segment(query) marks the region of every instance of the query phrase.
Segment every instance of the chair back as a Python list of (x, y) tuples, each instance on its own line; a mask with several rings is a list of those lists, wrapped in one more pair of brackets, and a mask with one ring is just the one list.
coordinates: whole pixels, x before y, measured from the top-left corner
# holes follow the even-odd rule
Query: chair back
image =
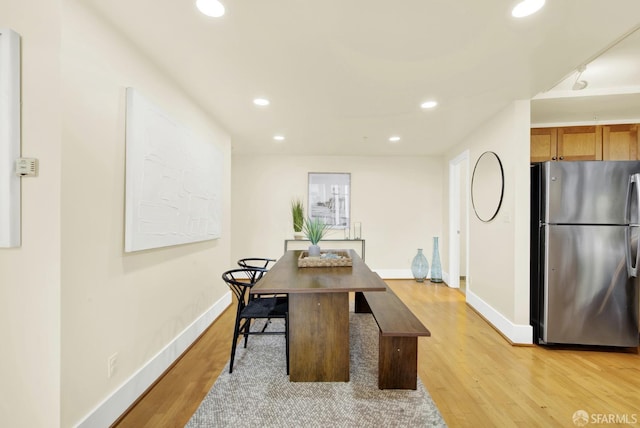
[(275, 259), (263, 258), (244, 258), (237, 261), (238, 265), (244, 268), (259, 268), (266, 269), (269, 264), (276, 261)]
[(224, 280), (235, 295), (239, 303), (240, 308), (246, 305), (248, 298), (248, 290), (256, 284), (259, 279), (263, 276), (266, 270), (262, 268), (244, 268), (234, 269), (227, 271), (222, 274), (222, 279)]

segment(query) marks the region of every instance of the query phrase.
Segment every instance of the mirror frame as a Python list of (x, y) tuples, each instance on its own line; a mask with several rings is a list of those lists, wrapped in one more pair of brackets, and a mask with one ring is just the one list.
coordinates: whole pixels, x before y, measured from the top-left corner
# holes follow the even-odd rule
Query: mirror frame
[[(497, 215), (501, 207), (503, 201), (504, 195), (504, 172), (502, 163), (499, 156), (495, 152), (491, 151), (486, 151), (481, 154), (475, 164), (472, 175), (470, 194), (471, 194), (471, 200), (474, 211), (477, 218), (483, 222), (487, 223), (492, 221)], [(482, 217), (478, 212), (474, 198), (474, 182), (476, 175), (476, 170), (481, 160), (486, 156), (490, 156), (493, 155), (497, 161), (500, 170), (501, 184), (500, 196), (495, 209), (492, 215), (488, 219)]]

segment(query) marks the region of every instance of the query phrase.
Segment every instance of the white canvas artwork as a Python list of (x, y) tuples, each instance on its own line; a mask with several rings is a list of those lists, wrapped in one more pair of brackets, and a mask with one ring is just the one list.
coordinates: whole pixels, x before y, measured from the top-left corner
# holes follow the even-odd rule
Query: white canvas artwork
[(129, 252), (220, 238), (221, 232), (222, 175), (223, 161), (222, 153), (212, 143), (196, 136), (188, 129), (178, 123), (133, 88), (127, 88), (126, 125), (126, 192), (125, 251)]

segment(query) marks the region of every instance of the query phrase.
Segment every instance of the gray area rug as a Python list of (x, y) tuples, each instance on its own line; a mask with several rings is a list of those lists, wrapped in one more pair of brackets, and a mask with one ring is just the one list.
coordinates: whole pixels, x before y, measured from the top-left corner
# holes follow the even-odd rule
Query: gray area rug
[[(284, 337), (279, 335), (273, 336), (251, 336), (246, 349), (239, 345), (237, 349), (233, 374), (228, 374), (228, 363), (203, 401), (186, 426), (190, 428), (233, 427), (433, 427), (446, 427), (445, 421), (418, 377), (416, 390), (379, 390), (377, 384), (377, 366), (378, 328), (371, 314), (356, 314), (352, 312), (350, 316), (350, 382), (328, 382), (322, 383), (290, 382), (286, 374)], [(273, 320), (268, 329), (281, 328), (280, 320)], [(261, 327), (256, 323), (255, 328)]]

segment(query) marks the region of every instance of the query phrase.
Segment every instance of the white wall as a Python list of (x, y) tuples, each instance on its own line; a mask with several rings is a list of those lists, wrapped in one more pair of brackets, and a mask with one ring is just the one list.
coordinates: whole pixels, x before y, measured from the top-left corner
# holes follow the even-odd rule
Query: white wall
[(20, 248), (0, 249), (0, 342), (2, 349), (0, 369), (0, 425), (8, 427), (55, 427), (59, 425), (60, 415), (60, 158), (61, 143), (60, 132), (61, 111), (59, 46), (60, 42), (59, 1), (23, 0), (5, 0), (0, 3), (1, 26), (13, 29), (22, 36), (22, 156), (39, 158), (39, 177), (22, 178), (22, 244)]
[[(342, 157), (336, 156), (316, 157), (294, 156), (250, 156), (234, 155), (232, 162), (232, 206), (233, 210), (232, 229), (232, 260), (247, 257), (265, 256), (279, 258), (283, 253), (283, 239), (292, 239), (293, 231), (290, 210), (291, 198), (299, 197), (307, 200), (308, 172), (347, 172), (351, 174), (351, 204), (352, 222), (362, 222), (362, 235), (366, 242), (366, 262), (372, 268), (388, 276), (401, 269), (410, 274), (410, 263), (419, 248), (424, 248), (425, 255), (431, 260), (433, 235), (442, 235), (443, 161), (441, 157)], [(328, 237), (343, 238), (344, 232), (340, 229)]]
[(495, 219), (488, 223), (481, 222), (475, 215), (470, 203), (468, 207), (470, 217), (468, 234), (469, 238), (469, 269), (467, 280), (467, 301), (510, 340), (516, 343), (531, 343), (532, 338), (529, 323), (529, 165), (529, 120), (530, 115), (529, 101), (516, 101), (509, 105), (448, 153), (447, 160), (453, 159), (465, 150), (470, 150), (470, 173), (478, 158), (484, 151), (495, 151), (500, 158), (504, 169), (504, 196), (501, 209)]
[[(141, 392), (140, 383), (156, 379), (141, 379), (140, 373), (159, 353), (168, 352), (172, 358), (177, 357), (175, 349), (166, 350), (178, 336), (229, 291), (219, 276), (229, 263), (230, 241), (230, 137), (208, 117), (165, 75), (132, 45), (77, 0), (67, 0), (62, 12), (62, 89), (63, 97), (61, 278), (62, 288), (62, 426), (72, 426), (83, 421), (85, 426), (103, 426), (113, 422), (113, 415), (101, 408), (94, 414), (93, 410), (115, 394), (134, 395)], [(125, 89), (128, 85), (134, 87), (176, 120), (218, 147), (225, 155), (222, 239), (124, 254), (125, 125)], [(107, 375), (107, 359), (117, 353), (117, 367), (111, 379)], [(115, 411), (116, 418), (124, 408)]]

